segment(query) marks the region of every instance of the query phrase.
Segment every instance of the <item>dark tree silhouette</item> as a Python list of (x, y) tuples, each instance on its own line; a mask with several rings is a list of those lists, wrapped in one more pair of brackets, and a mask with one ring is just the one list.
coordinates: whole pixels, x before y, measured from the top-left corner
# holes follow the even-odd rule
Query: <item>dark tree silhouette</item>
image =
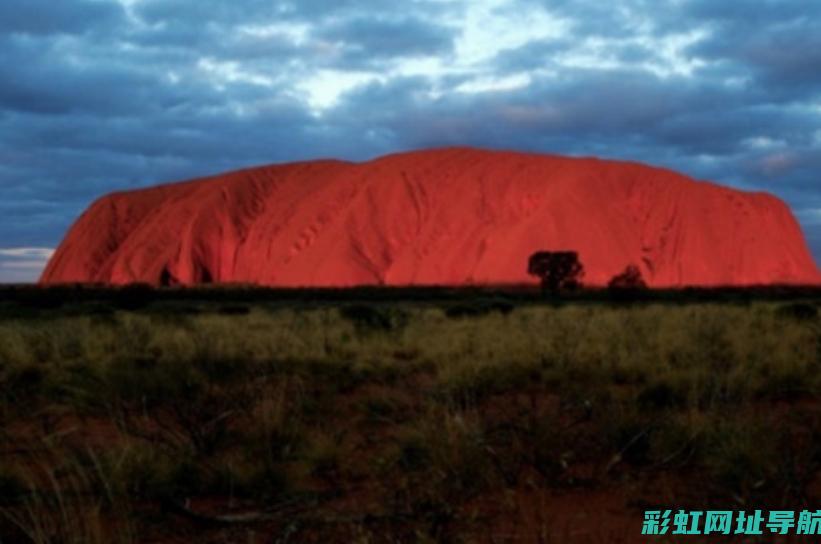
[(159, 285), (163, 287), (173, 286), (179, 283), (177, 279), (171, 272), (166, 265), (161, 271), (159, 281)]
[(624, 271), (612, 278), (608, 284), (608, 289), (638, 290), (646, 288), (647, 286), (638, 267), (631, 264), (626, 267)]
[(580, 280), (584, 273), (584, 268), (578, 258), (577, 252), (571, 251), (561, 251), (557, 252), (541, 251), (531, 254), (528, 265), (528, 274), (539, 277), (545, 290), (555, 293), (563, 289), (573, 289), (580, 286)]

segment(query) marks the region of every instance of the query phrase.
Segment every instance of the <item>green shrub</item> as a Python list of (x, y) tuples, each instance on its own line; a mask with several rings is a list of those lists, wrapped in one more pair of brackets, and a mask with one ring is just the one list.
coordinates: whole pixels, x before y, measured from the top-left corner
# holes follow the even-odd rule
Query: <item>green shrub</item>
[(515, 305), (510, 301), (500, 298), (494, 298), (490, 299), (479, 299), (470, 303), (453, 304), (445, 308), (445, 315), (450, 318), (462, 318), (477, 317), (497, 312), (503, 315), (508, 315), (515, 309)]
[(818, 316), (818, 309), (816, 305), (803, 302), (795, 302), (781, 305), (776, 308), (775, 312), (778, 317), (794, 319), (800, 321), (808, 321), (815, 320)]
[(359, 333), (364, 333), (378, 331), (390, 331), (402, 329), (407, 325), (408, 319), (408, 314), (399, 308), (384, 306), (357, 304), (350, 305), (342, 306), (339, 311), (340, 315), (345, 319), (353, 323)]

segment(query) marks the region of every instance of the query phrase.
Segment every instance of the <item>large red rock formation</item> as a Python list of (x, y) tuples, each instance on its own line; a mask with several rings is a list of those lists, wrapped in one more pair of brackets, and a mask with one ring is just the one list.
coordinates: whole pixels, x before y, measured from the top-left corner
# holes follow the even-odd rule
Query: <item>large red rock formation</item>
[(576, 250), (586, 268), (586, 284), (601, 285), (633, 263), (651, 286), (817, 283), (821, 278), (798, 225), (787, 206), (770, 194), (741, 192), (660, 169), (634, 163), (458, 148), (396, 154), (360, 164), (328, 160), (259, 167), (197, 180), (108, 195), (95, 202), (72, 227), (42, 276), (41, 283), (80, 282), (178, 284), (237, 282), (279, 286), (348, 286), (366, 284), (485, 284), (535, 282), (526, 274), (528, 255), (538, 250)]

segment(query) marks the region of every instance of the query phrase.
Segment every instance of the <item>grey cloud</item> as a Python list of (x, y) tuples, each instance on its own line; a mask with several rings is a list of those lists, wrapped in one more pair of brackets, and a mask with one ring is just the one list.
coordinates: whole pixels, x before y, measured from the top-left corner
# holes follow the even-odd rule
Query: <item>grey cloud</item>
[(318, 29), (314, 36), (321, 40), (341, 43), (349, 55), (367, 59), (421, 55), (447, 55), (452, 52), (454, 40), (454, 30), (445, 26), (410, 17), (398, 18), (378, 18), (359, 16), (354, 18), (334, 21)]
[[(241, 24), (265, 24), (296, 21), (316, 23), (335, 17), (358, 15), (369, 15), (381, 17), (395, 15), (400, 8), (394, 0), (297, 0), (273, 2), (269, 0), (245, 0), (241, 2), (226, 2), (222, 0), (144, 0), (136, 5), (136, 14), (147, 22), (153, 24), (178, 22), (184, 24), (215, 22), (223, 26)], [(401, 4), (401, 13), (415, 14), (441, 15), (463, 9), (458, 3), (434, 0), (407, 0)]]
[(770, 89), (779, 90), (788, 89), (800, 96), (819, 96), (821, 81), (821, 22), (802, 19), (801, 20), (778, 26), (770, 32), (760, 33), (746, 27), (721, 33), (717, 32), (709, 39), (697, 44), (690, 49), (690, 53), (695, 56), (732, 61), (750, 68), (760, 84), (766, 84)]
[(58, 41), (39, 39), (34, 40), (9, 37), (0, 40), (0, 80), (5, 81), (0, 87), (0, 109), (53, 114), (64, 114), (74, 112), (93, 112), (99, 115), (114, 115), (126, 112), (145, 112), (149, 109), (166, 107), (170, 103), (183, 102), (179, 87), (172, 86), (164, 79), (165, 73), (154, 71), (140, 63), (140, 58), (127, 59), (127, 55), (118, 55), (111, 45), (105, 46), (88, 44), (83, 52), (88, 56), (80, 62), (68, 58), (74, 51), (67, 50), (67, 46)]
[(35, 281), (46, 264), (53, 251), (51, 248), (30, 247), (0, 247), (0, 283), (5, 283), (28, 282)]
[(37, 0), (7, 0), (0, 3), (0, 33), (19, 33), (40, 35), (45, 34), (79, 34), (90, 30), (109, 29), (123, 22), (125, 13), (120, 4), (113, 0), (102, 1), (96, 0), (73, 0), (69, 1)]
[(773, 97), (782, 101), (806, 100), (819, 97), (821, 82), (821, 4), (794, 0), (781, 1), (767, 0), (760, 2), (745, 1), (735, 2), (711, 2), (707, 0), (693, 0), (685, 3), (683, 15), (704, 24), (709, 31), (706, 37), (689, 48), (691, 56), (714, 62), (723, 62), (725, 70), (750, 77), (755, 84), (766, 88)]
[(697, 20), (721, 23), (733, 26), (744, 26), (768, 29), (783, 22), (810, 18), (821, 14), (821, 5), (813, 2), (805, 2), (801, 0), (736, 0), (732, 2), (716, 2), (712, 0), (686, 0), (681, 4), (680, 13)]
[(682, 7), (670, 3), (651, 0), (623, 0), (617, 3), (610, 3), (593, 0), (515, 0), (522, 10), (541, 9), (568, 24), (571, 35), (581, 39), (594, 37), (624, 39), (645, 34), (666, 34), (672, 32), (685, 32), (698, 25), (699, 21), (683, 17)]
[(234, 24), (238, 22), (251, 21), (258, 23), (276, 19), (280, 15), (288, 11), (287, 6), (267, 0), (246, 0), (242, 2), (226, 2), (219, 0), (145, 0), (135, 5), (135, 14), (148, 23), (155, 24), (182, 23), (186, 25), (201, 25), (211, 21), (218, 22), (222, 24)]

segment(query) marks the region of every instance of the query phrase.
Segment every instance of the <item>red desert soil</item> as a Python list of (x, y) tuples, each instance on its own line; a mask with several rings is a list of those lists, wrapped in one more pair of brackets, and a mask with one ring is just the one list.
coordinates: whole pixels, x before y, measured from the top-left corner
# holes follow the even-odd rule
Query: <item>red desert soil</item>
[(391, 155), (363, 163), (325, 160), (259, 167), (191, 181), (108, 195), (95, 202), (74, 224), (40, 279), (45, 284), (76, 282), (179, 284), (234, 282), (280, 286), (421, 285), (506, 284), (534, 281), (525, 274), (528, 256), (538, 250), (577, 250), (586, 270), (585, 284), (602, 285), (630, 264), (637, 264), (649, 286), (785, 284), (812, 284), (821, 280), (797, 222), (784, 202), (769, 194), (742, 192), (637, 163), (460, 148), (447, 148)]

